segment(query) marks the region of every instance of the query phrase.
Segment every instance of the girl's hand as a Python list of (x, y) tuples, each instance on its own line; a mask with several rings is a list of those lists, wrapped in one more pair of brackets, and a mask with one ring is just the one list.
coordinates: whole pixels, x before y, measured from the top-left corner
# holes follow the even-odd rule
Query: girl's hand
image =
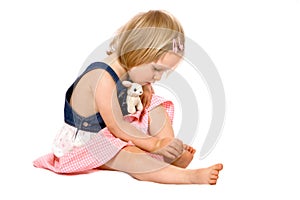
[(184, 148), (183, 142), (181, 140), (174, 138), (165, 138), (158, 140), (158, 141), (152, 153), (157, 154), (164, 156), (165, 160), (170, 160), (168, 161), (172, 162), (178, 158), (183, 152)]
[(143, 93), (141, 97), (142, 105), (143, 103), (144, 108), (148, 108), (150, 105), (152, 97), (152, 94), (154, 94), (154, 91), (151, 84), (150, 83), (143, 86)]

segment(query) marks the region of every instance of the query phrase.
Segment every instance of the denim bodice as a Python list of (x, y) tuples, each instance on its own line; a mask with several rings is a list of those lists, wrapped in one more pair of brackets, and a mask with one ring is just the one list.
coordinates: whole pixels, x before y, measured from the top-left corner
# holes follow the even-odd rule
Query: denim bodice
[[(106, 64), (102, 62), (95, 62), (88, 66), (86, 70), (81, 74), (69, 88), (66, 93), (65, 100), (64, 115), (64, 119), (65, 123), (77, 128), (77, 129), (92, 132), (98, 132), (102, 129), (106, 127), (105, 123), (101, 116), (99, 112), (95, 114), (88, 117), (85, 117), (81, 116), (77, 113), (73, 109), (70, 104), (70, 100), (74, 89), (81, 78), (87, 73), (92, 70), (97, 69), (102, 69), (108, 72), (116, 83), (118, 99), (123, 115), (124, 115), (128, 114), (127, 110), (126, 97), (127, 94), (126, 89), (122, 84), (119, 78), (112, 68)], [(102, 97), (105, 98), (105, 96)]]

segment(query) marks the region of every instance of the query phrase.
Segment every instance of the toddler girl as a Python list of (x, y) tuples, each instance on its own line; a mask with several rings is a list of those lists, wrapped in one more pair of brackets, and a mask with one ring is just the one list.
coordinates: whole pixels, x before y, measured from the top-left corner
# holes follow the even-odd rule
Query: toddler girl
[[(77, 173), (95, 169), (116, 170), (126, 172), (136, 179), (161, 183), (184, 184), (216, 184), (219, 172), (223, 168), (222, 164), (217, 164), (207, 168), (199, 169), (185, 169), (192, 160), (195, 149), (175, 138), (172, 127), (174, 111), (173, 103), (154, 94), (151, 84), (160, 80), (163, 74), (174, 70), (182, 58), (184, 51), (184, 32), (179, 22), (169, 13), (160, 10), (138, 14), (118, 30), (112, 41), (106, 58), (100, 62), (91, 63), (84, 72), (80, 75), (66, 92), (64, 115), (64, 125), (54, 141), (53, 152), (34, 161), (34, 166), (47, 169), (59, 173)], [(127, 113), (126, 96), (126, 89), (122, 84), (123, 79), (142, 84), (144, 92), (142, 98), (144, 109), (133, 114)]]

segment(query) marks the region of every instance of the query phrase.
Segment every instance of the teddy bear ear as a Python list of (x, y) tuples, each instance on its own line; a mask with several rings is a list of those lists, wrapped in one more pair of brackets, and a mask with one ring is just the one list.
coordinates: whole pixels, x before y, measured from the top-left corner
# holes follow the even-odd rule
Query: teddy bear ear
[(122, 81), (122, 85), (126, 87), (130, 87), (132, 84), (132, 82), (128, 81)]

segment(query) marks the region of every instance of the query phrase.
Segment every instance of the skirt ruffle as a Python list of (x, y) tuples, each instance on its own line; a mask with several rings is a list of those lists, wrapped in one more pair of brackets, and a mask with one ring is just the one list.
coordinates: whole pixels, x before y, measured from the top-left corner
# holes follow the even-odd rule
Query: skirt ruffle
[[(56, 173), (75, 173), (88, 171), (101, 166), (113, 158), (123, 147), (135, 145), (130, 141), (127, 142), (115, 137), (107, 128), (102, 129), (99, 133), (92, 133), (84, 131), (79, 132), (78, 137), (80, 139), (73, 139), (77, 129), (67, 124), (66, 123), (58, 134), (54, 141), (53, 152), (36, 159), (33, 163), (35, 167), (47, 169)], [(174, 113), (174, 106), (172, 102), (153, 94), (150, 106), (148, 108), (129, 115), (123, 117), (134, 126), (146, 134), (148, 134), (149, 116), (149, 112), (154, 108), (160, 105), (163, 105), (172, 122), (173, 121)], [(150, 156), (162, 160), (162, 157), (158, 155), (149, 153)]]

